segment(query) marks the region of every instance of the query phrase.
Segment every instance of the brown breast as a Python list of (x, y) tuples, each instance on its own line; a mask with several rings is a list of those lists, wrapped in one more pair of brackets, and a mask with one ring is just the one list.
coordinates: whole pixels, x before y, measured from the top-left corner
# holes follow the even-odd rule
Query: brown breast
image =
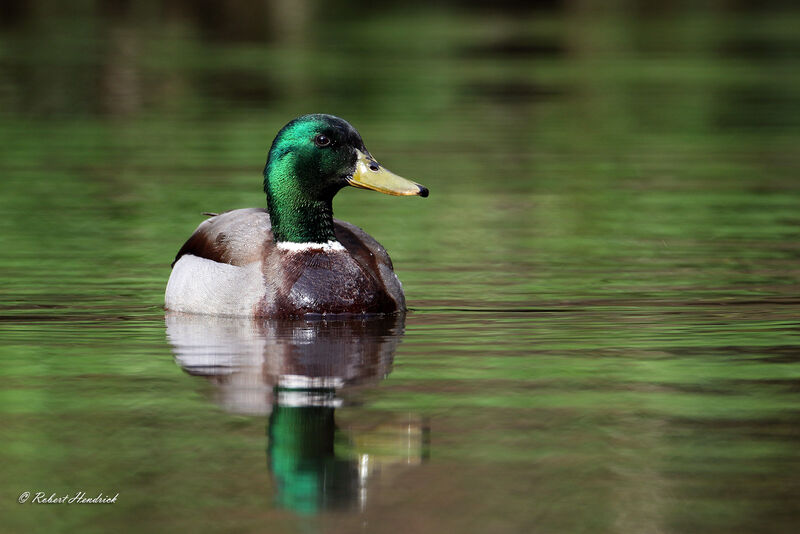
[[(263, 299), (259, 305), (258, 315), (279, 316), (297, 316), (320, 313), (333, 314), (376, 314), (397, 312), (400, 305), (386, 290), (378, 272), (361, 263), (346, 250), (330, 252), (315, 250), (296, 252), (273, 249), (265, 262), (265, 277), (276, 290), (267, 298)], [(276, 274), (275, 265), (280, 265), (280, 272)]]

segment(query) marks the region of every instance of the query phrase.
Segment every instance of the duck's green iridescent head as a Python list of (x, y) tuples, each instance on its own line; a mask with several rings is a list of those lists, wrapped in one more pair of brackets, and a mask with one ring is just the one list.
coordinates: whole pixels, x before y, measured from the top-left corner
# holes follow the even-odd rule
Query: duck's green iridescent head
[(264, 184), (275, 241), (310, 242), (321, 243), (335, 240), (331, 205), (333, 197), (339, 190), (348, 185), (394, 195), (407, 196), (411, 195), (428, 196), (427, 188), (393, 174), (378, 164), (365, 147), (360, 135), (349, 123), (338, 117), (322, 114), (313, 114), (296, 118), (281, 129), (273, 142), (264, 172)]

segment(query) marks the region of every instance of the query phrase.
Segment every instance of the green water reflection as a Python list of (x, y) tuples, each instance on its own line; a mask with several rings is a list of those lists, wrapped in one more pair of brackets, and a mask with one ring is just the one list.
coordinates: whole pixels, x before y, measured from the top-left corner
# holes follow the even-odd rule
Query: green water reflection
[[(797, 392), (800, 315), (800, 68), (800, 11), (787, 4), (676, 6), (651, 2), (481, 5), (477, 2), (333, 5), (314, 2), (210, 3), (13, 1), (7, 2), (0, 23), (0, 436), (0, 531), (93, 532), (117, 531), (278, 532), (794, 532), (799, 519), (800, 442)], [(272, 326), (254, 336), (271, 344), (250, 352), (233, 338), (221, 344), (207, 367), (183, 362), (161, 308), (170, 261), (205, 212), (264, 205), (260, 174), (272, 136), (287, 120), (307, 112), (334, 113), (352, 122), (381, 163), (430, 187), (431, 197), (418, 203), (357, 190), (341, 191), (334, 205), (336, 216), (361, 226), (388, 248), (412, 309), (401, 336), (351, 328), (332, 335), (342, 367), (365, 337), (380, 347), (368, 365), (343, 375), (264, 368), (263, 362), (288, 361), (289, 332)], [(283, 402), (277, 376), (309, 374), (355, 379), (325, 386), (322, 404)], [(120, 493), (117, 505), (101, 507), (17, 504), (22, 491)], [(399, 445), (411, 427), (414, 447)]]

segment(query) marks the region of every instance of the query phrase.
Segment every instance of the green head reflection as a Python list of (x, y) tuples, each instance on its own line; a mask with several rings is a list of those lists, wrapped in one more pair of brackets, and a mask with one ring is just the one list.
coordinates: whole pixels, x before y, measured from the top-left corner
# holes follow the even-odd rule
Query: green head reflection
[(339, 457), (336, 453), (337, 430), (334, 419), (334, 408), (326, 406), (285, 406), (277, 405), (269, 418), (267, 455), (269, 466), (278, 487), (277, 501), (280, 505), (303, 514), (315, 514), (322, 508), (347, 507), (357, 499), (358, 487), (358, 477), (357, 462), (347, 457)]

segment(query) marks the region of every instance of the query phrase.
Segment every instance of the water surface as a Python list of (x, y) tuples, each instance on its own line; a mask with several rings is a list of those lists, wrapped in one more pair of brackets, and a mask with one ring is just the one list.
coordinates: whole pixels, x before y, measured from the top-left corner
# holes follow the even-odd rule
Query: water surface
[[(580, 5), (534, 11), (415, 5), (351, 13), (303, 2), (306, 10), (182, 7), (58, 8), (37, 1), (11, 12), (0, 30), (0, 358), (4, 386), (0, 392), (0, 531), (169, 532), (581, 532), (680, 533), (793, 532), (800, 519), (800, 413), (798, 409), (800, 298), (800, 99), (798, 12), (787, 8), (606, 10)], [(160, 307), (172, 257), (205, 212), (264, 205), (260, 174), (271, 138), (286, 121), (308, 111), (344, 116), (358, 128), (371, 152), (390, 169), (430, 187), (430, 198), (399, 199), (359, 190), (341, 191), (334, 204), (336, 216), (365, 228), (389, 250), (413, 311), (397, 320), (261, 322), (167, 318)], [(19, 505), (16, 498), (23, 492), (120, 494), (114, 505)]]

